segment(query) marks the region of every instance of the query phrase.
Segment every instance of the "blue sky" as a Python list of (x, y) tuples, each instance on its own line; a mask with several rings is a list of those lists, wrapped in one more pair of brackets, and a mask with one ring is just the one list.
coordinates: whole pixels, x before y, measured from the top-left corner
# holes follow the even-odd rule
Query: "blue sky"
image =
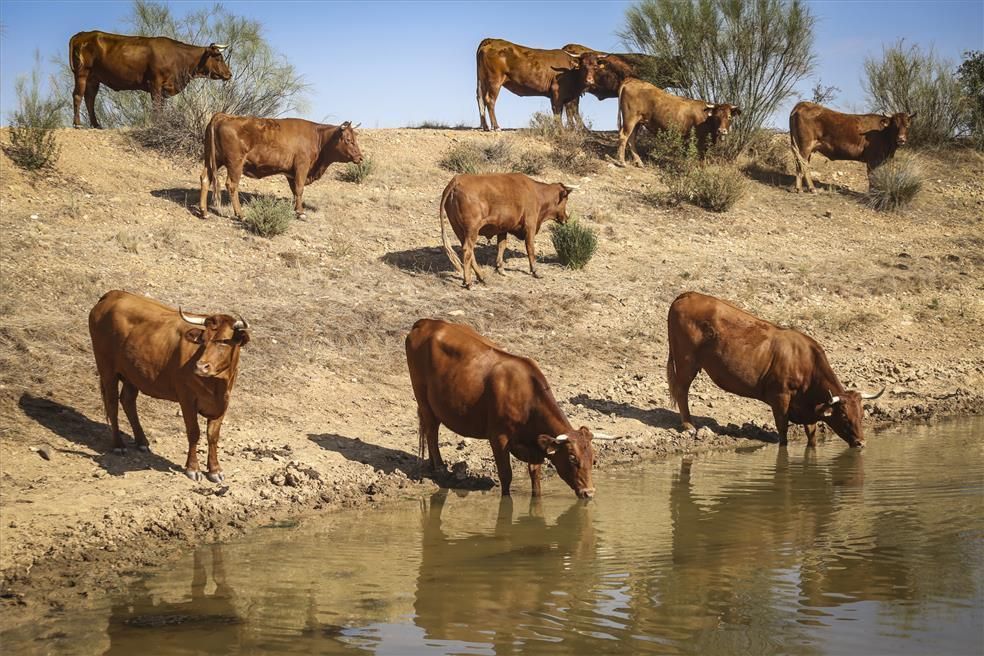
[[(229, 10), (261, 20), (270, 42), (296, 66), (311, 86), (307, 118), (326, 122), (361, 121), (364, 127), (398, 127), (426, 120), (477, 125), (474, 50), (483, 37), (494, 36), (535, 47), (557, 47), (573, 41), (602, 50), (624, 50), (616, 33), (622, 26), (625, 9), (633, 3), (618, 0), (606, 2), (224, 2)], [(816, 45), (819, 61), (816, 76), (842, 90), (833, 105), (848, 112), (866, 110), (859, 78), (864, 56), (880, 53), (883, 45), (904, 37), (906, 42), (935, 47), (937, 53), (958, 62), (964, 50), (984, 48), (984, 0), (899, 1), (825, 0), (808, 3), (818, 19)], [(130, 2), (35, 2), (0, 0), (0, 114), (5, 122), (14, 102), (14, 78), (31, 70), (34, 50), (40, 50), (46, 65), (55, 54), (64, 57), (70, 35), (83, 30), (124, 31)], [(546, 98), (519, 98), (503, 90), (496, 109), (503, 127), (523, 127), (534, 111), (550, 111)], [(615, 100), (600, 102), (587, 95), (582, 101), (582, 110), (596, 128), (611, 129), (615, 125)], [(213, 4), (202, 2), (172, 2), (174, 14)], [(802, 85), (804, 95), (813, 83), (809, 80)]]

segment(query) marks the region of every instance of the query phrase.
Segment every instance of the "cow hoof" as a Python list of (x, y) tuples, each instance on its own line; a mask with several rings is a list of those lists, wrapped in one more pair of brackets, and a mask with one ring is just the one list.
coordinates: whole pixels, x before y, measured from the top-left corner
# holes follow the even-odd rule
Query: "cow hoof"
[(141, 452), (147, 453), (151, 452), (150, 451), (149, 445), (141, 444), (137, 446), (137, 450)]
[(298, 213), (295, 217), (299, 220), (306, 220), (306, 218), (307, 218), (305, 213)]
[(224, 475), (220, 472), (216, 472), (214, 473), (210, 472), (205, 475), (210, 482), (218, 484), (224, 482)]
[(184, 473), (190, 480), (198, 482), (201, 478), (201, 471), (186, 469)]
[(113, 449), (114, 454), (121, 456), (125, 456), (126, 454), (126, 449), (121, 447), (118, 447)]
[(505, 276), (507, 275), (505, 270), (503, 269), (505, 268), (497, 267), (495, 270), (497, 274), (501, 276)]
[(535, 270), (533, 271), (531, 271), (532, 278), (533, 277), (539, 279), (541, 278), (541, 275)]

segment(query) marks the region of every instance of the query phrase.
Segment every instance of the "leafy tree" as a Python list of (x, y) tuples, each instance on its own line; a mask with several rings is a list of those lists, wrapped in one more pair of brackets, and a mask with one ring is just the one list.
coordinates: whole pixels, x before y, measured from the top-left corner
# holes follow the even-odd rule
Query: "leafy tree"
[(60, 153), (54, 130), (62, 126), (65, 102), (42, 92), (40, 54), (36, 53), (34, 67), (29, 75), (18, 77), (15, 82), (15, 93), (18, 101), (17, 108), (9, 115), (11, 144), (5, 150), (15, 164), (28, 170), (36, 170), (54, 165)]
[(984, 51), (969, 51), (964, 53), (964, 60), (958, 69), (958, 74), (966, 101), (967, 108), (965, 130), (970, 136), (976, 148), (984, 151)]
[(675, 63), (680, 68), (673, 77), (679, 80), (690, 80), (689, 86), (678, 90), (684, 95), (713, 102), (731, 102), (741, 107), (742, 115), (734, 124), (726, 150), (733, 156), (738, 154), (747, 141), (794, 91), (794, 86), (814, 70), (813, 37), (814, 17), (802, 0), (641, 0), (626, 11), (625, 24), (620, 36), (628, 47)]

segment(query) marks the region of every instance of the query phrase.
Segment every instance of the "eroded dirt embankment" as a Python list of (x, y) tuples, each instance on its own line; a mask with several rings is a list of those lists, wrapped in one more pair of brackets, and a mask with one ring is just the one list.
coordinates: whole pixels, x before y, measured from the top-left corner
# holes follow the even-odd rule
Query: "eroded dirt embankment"
[[(331, 174), (307, 188), (308, 217), (271, 241), (252, 236), (226, 215), (201, 222), (188, 211), (197, 200), (197, 164), (173, 162), (133, 148), (119, 132), (60, 132), (64, 152), (56, 170), (38, 178), (22, 175), (0, 154), (0, 230), (3, 256), (0, 310), (0, 555), (5, 609), (0, 627), (78, 604), (120, 583), (127, 572), (162, 562), (186, 545), (217, 539), (310, 511), (320, 512), (427, 492), (434, 482), (416, 483), (416, 416), (403, 356), (403, 337), (416, 319), (429, 315), (468, 322), (503, 346), (537, 359), (572, 422), (626, 437), (600, 449), (599, 469), (643, 462), (673, 452), (739, 446), (773, 438), (770, 410), (761, 403), (728, 396), (700, 376), (693, 387), (692, 408), (703, 430), (695, 437), (681, 434), (665, 392), (665, 312), (671, 300), (687, 288), (721, 296), (779, 324), (794, 325), (819, 339), (844, 384), (888, 391), (868, 408), (870, 425), (984, 411), (984, 275), (984, 159), (970, 152), (925, 159), (931, 178), (915, 207), (903, 215), (875, 214), (858, 203), (865, 183), (862, 165), (826, 162), (815, 168), (832, 190), (813, 196), (790, 194), (783, 173), (753, 179), (748, 196), (728, 214), (653, 207), (647, 199), (664, 186), (658, 171), (608, 167), (582, 179), (550, 169), (541, 178), (580, 184), (569, 208), (600, 233), (599, 253), (585, 271), (571, 272), (558, 267), (547, 233), (538, 238), (543, 280), (531, 279), (518, 245), (507, 256), (508, 276), (464, 293), (439, 247), (436, 201), (450, 175), (436, 163), (454, 141), (508, 139), (517, 150), (545, 148), (521, 135), (500, 136), (449, 130), (361, 131), (362, 149), (375, 157), (378, 171), (363, 185), (340, 182)], [(87, 312), (103, 292), (124, 288), (191, 309), (242, 311), (253, 327), (219, 449), (227, 484), (192, 483), (181, 474), (186, 442), (176, 405), (141, 397), (138, 404), (153, 452), (111, 454), (86, 329)], [(489, 487), (495, 472), (487, 444), (443, 433), (441, 446), (456, 485)], [(244, 182), (246, 192), (288, 193), (283, 179)], [(553, 476), (544, 483), (548, 495), (568, 492)], [(529, 493), (523, 470), (517, 466), (514, 491)], [(478, 255), (486, 266), (495, 258), (492, 246)], [(802, 432), (794, 429), (792, 449), (802, 444)], [(826, 448), (843, 448), (829, 433)]]

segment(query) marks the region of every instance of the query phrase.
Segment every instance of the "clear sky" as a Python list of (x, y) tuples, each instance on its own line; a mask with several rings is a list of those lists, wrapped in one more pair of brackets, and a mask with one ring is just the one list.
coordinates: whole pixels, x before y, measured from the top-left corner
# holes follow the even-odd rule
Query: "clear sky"
[[(483, 37), (495, 36), (533, 47), (558, 47), (573, 41), (601, 50), (624, 50), (616, 33), (622, 26), (625, 9), (633, 3), (616, 0), (610, 2), (576, 1), (536, 2), (294, 2), (230, 1), (222, 3), (233, 12), (260, 20), (272, 45), (295, 65), (311, 86), (307, 118), (326, 122), (361, 121), (364, 127), (398, 127), (426, 120), (478, 125), (475, 97), (475, 49)], [(935, 47), (938, 53), (958, 63), (964, 50), (984, 49), (984, 0), (816, 0), (809, 3), (818, 20), (816, 33), (817, 77), (843, 90), (832, 105), (846, 111), (865, 111), (860, 75), (864, 56), (880, 53), (883, 45), (904, 37), (906, 42)], [(0, 0), (0, 113), (5, 124), (14, 102), (13, 87), (15, 77), (30, 70), (36, 49), (47, 63), (55, 54), (65, 58), (69, 37), (81, 30), (124, 31), (130, 2), (57, 2)], [(504, 127), (522, 127), (534, 111), (550, 111), (546, 98), (519, 98), (503, 89), (496, 110)], [(598, 129), (614, 128), (617, 101), (600, 102), (587, 95), (582, 101), (582, 111)], [(175, 15), (213, 3), (171, 2)], [(801, 85), (807, 95), (812, 81)]]

